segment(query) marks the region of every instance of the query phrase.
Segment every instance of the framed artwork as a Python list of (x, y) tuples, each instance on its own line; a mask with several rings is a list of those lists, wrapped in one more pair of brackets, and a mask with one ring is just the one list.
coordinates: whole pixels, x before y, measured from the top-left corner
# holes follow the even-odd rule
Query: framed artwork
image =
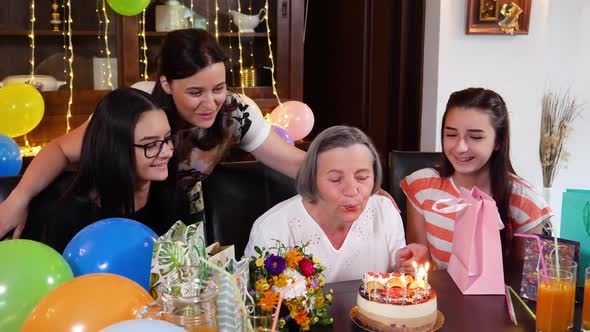
[(467, 7), (466, 34), (507, 34), (511, 35), (518, 34), (528, 34), (530, 18), (531, 4), (532, 0), (467, 0), (468, 3)]

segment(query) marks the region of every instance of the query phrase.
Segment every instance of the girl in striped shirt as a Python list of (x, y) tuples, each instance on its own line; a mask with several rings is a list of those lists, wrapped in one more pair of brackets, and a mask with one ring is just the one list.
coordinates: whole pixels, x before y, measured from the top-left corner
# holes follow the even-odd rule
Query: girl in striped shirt
[(442, 120), (441, 137), (443, 152), (441, 163), (435, 168), (421, 169), (403, 179), (400, 185), (407, 197), (407, 241), (425, 244), (429, 247), (432, 260), (439, 268), (446, 268), (451, 254), (452, 239), (454, 227), (455, 213), (446, 213), (435, 212), (432, 207), (437, 200), (445, 198), (457, 198), (459, 194), (458, 187), (470, 189), (475, 186), (495, 199), (501, 219), (506, 227), (502, 232), (504, 252), (508, 254), (513, 232), (540, 233), (552, 215), (550, 207), (531, 186), (515, 174), (509, 157), (510, 129), (507, 109), (502, 97), (493, 91), (480, 88), (469, 88), (451, 94)]

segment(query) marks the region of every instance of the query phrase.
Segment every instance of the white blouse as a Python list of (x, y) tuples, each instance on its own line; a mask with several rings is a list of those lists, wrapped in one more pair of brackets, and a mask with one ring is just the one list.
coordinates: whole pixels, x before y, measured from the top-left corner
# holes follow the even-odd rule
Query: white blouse
[(352, 225), (340, 249), (335, 249), (322, 229), (303, 206), (302, 196), (298, 195), (278, 204), (257, 219), (252, 228), (248, 244), (245, 250), (246, 257), (256, 256), (255, 246), (267, 248), (276, 246), (277, 239), (287, 246), (294, 246), (309, 243), (306, 251), (317, 257), (327, 269), (323, 272), (327, 282), (333, 282), (360, 279), (365, 272), (388, 272), (393, 269), (395, 262), (395, 252), (399, 249), (405, 247), (405, 236), (401, 217), (389, 199), (378, 195), (373, 195), (369, 200), (364, 212)]

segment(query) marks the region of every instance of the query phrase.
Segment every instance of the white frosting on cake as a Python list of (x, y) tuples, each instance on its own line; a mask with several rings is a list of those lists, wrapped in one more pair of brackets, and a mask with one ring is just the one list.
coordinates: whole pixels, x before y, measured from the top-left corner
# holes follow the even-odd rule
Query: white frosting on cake
[(422, 303), (406, 305), (385, 304), (367, 300), (359, 294), (357, 296), (357, 306), (360, 313), (366, 317), (375, 321), (386, 325), (405, 326), (412, 328), (417, 327), (431, 328), (436, 323), (437, 309), (437, 304), (436, 295), (434, 295), (427, 301)]

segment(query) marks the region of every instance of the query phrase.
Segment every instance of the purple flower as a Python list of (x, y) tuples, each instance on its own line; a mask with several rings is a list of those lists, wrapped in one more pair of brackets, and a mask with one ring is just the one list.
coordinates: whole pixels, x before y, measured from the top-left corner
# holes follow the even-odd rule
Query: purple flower
[(271, 254), (270, 256), (266, 258), (264, 265), (266, 269), (271, 275), (276, 275), (274, 276), (281, 274), (285, 268), (286, 263), (285, 259), (281, 257), (274, 254)]
[(319, 287), (319, 278), (317, 277), (313, 277), (310, 286), (311, 288), (315, 288)]

